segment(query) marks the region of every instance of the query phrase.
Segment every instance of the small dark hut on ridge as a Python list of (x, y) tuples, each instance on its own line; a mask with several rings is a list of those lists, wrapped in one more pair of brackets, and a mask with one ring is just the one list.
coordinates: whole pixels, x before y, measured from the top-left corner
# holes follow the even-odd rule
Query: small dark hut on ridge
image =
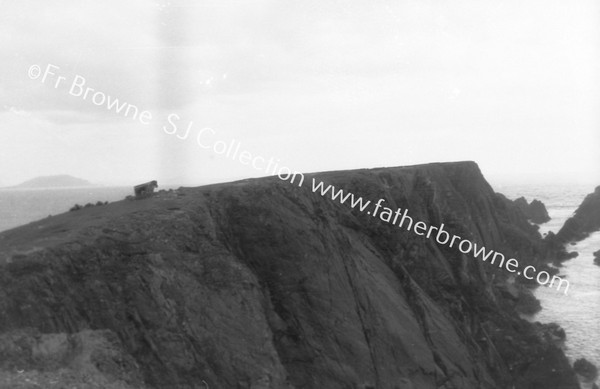
[(135, 196), (136, 199), (140, 199), (150, 197), (154, 192), (154, 191), (158, 186), (157, 182), (158, 181), (154, 180), (149, 182), (141, 184), (134, 186), (134, 190)]

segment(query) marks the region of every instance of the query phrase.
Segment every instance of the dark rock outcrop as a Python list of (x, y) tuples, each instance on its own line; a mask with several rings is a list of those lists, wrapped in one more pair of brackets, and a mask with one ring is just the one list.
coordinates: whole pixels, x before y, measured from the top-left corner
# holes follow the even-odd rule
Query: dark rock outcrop
[[(448, 231), (542, 269), (544, 259), (555, 255), (510, 200), (494, 193), (474, 162), (465, 162), (306, 175), (302, 188), (274, 177), (160, 193), (142, 202), (123, 201), (59, 215), (0, 235), (0, 335), (31, 328), (43, 334), (76, 334), (89, 330), (115, 333), (122, 348), (136, 363), (127, 373), (96, 369), (134, 386), (138, 366), (147, 387), (159, 388), (247, 388), (432, 388), (578, 388), (574, 371), (555, 341), (556, 327), (532, 324), (519, 318), (516, 311), (524, 286), (521, 278), (513, 279), (506, 271), (344, 205), (311, 191), (312, 177), (369, 200), (386, 199), (386, 207), (408, 209), (411, 217), (435, 226), (444, 223)], [(30, 363), (19, 367), (28, 371), (37, 367)]]
[(530, 203), (523, 197), (514, 200), (515, 205), (522, 211), (526, 218), (530, 220), (536, 224), (542, 224), (547, 222), (551, 220), (544, 204), (540, 200), (535, 199)]
[(579, 253), (575, 251), (567, 251), (565, 243), (559, 239), (555, 233), (550, 230), (544, 238), (544, 241), (548, 249), (554, 256), (553, 262), (555, 266), (561, 266), (561, 263), (567, 260), (575, 258), (579, 256)]
[(600, 230), (600, 186), (595, 188), (594, 192), (586, 196), (583, 202), (578, 208), (573, 216), (567, 220), (563, 226), (557, 234), (558, 240), (565, 243), (579, 241), (585, 239), (593, 232)]
[(598, 377), (598, 368), (593, 364), (584, 358), (575, 361), (574, 366), (574, 371), (581, 377), (583, 382), (587, 383), (591, 383), (595, 381)]
[(600, 266), (600, 250), (597, 251), (593, 253), (594, 257), (594, 262), (595, 264)]

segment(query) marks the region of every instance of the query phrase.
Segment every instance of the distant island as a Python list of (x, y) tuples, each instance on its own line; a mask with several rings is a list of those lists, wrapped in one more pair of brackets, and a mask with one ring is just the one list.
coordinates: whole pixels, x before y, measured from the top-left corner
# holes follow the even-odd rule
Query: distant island
[(42, 176), (31, 179), (15, 186), (12, 188), (57, 188), (80, 187), (85, 187), (94, 186), (93, 184), (86, 180), (78, 178), (68, 175), (54, 175), (52, 176)]

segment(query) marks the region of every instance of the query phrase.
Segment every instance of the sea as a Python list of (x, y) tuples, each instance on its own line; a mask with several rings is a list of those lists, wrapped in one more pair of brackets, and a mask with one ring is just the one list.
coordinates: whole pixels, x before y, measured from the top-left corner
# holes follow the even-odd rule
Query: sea
[[(563, 263), (559, 274), (571, 282), (567, 295), (560, 291), (542, 286), (535, 289), (535, 296), (541, 300), (542, 311), (526, 319), (544, 323), (555, 322), (565, 329), (566, 334), (565, 351), (572, 363), (578, 358), (585, 358), (600, 368), (600, 266), (593, 264), (593, 252), (600, 249), (600, 232), (596, 232), (586, 239), (574, 245), (568, 245), (569, 251), (577, 251), (579, 256)], [(9, 189), (0, 189), (0, 232), (50, 216), (66, 212), (76, 204), (83, 205), (90, 203), (121, 200), (132, 193), (132, 187), (96, 187), (92, 188), (37, 190)], [(523, 196), (529, 201), (536, 199), (541, 200), (546, 206), (552, 220), (540, 226), (540, 233), (557, 232), (566, 220), (571, 216), (587, 194), (593, 191), (595, 187), (585, 186), (531, 185), (509, 185), (495, 186), (494, 190), (503, 194), (512, 199)]]
[[(579, 358), (584, 358), (593, 363), (600, 369), (600, 266), (593, 264), (593, 252), (600, 250), (600, 232), (594, 232), (590, 237), (573, 245), (567, 245), (567, 250), (579, 252), (578, 256), (563, 263), (559, 275), (568, 280), (570, 284), (567, 294), (552, 288), (541, 286), (535, 289), (534, 295), (541, 301), (542, 311), (526, 319), (543, 323), (556, 322), (566, 331), (565, 353), (572, 363)], [(549, 185), (512, 185), (493, 188), (511, 199), (523, 196), (529, 201), (537, 199), (545, 204), (551, 220), (541, 225), (539, 230), (542, 235), (552, 231), (556, 233), (582, 202), (586, 195), (594, 191), (594, 186), (575, 185), (571, 186)], [(591, 385), (582, 385), (582, 388), (591, 388)], [(600, 386), (600, 378), (595, 382)]]
[(0, 189), (0, 232), (54, 215), (66, 212), (77, 204), (82, 206), (89, 203), (95, 204), (99, 201), (104, 202), (111, 202), (124, 199), (127, 195), (133, 195), (133, 187), (88, 187), (84, 188), (28, 189)]

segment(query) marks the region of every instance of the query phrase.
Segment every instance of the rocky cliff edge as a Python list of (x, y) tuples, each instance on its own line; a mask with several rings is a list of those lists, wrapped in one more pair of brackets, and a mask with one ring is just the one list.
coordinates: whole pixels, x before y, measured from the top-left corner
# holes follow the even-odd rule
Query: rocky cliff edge
[(555, 342), (561, 335), (557, 328), (531, 324), (519, 318), (515, 310), (527, 289), (501, 269), (394, 226), (312, 192), (309, 181), (314, 178), (369, 200), (386, 199), (386, 206), (407, 208), (411, 216), (433, 225), (443, 224), (452, 232), (538, 267), (551, 256), (538, 234), (511, 202), (493, 192), (474, 162), (308, 174), (302, 188), (274, 177), (163, 192), (145, 200), (123, 201), (60, 215), (0, 234), (0, 378), (24, 386), (23, 376), (59, 385), (65, 374), (81, 386), (113, 388), (462, 388), (577, 388), (574, 373)]

